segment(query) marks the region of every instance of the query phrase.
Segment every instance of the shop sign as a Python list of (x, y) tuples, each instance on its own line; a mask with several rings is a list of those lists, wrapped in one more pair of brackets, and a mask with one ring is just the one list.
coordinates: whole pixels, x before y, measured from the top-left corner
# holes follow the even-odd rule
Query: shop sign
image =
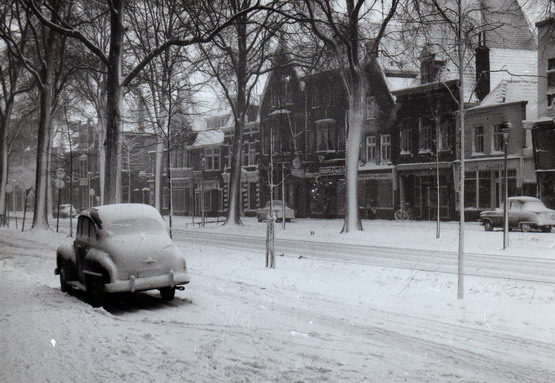
[(319, 170), (319, 174), (322, 175), (344, 175), (344, 166), (333, 166), (331, 167), (321, 167)]
[[(502, 158), (498, 160), (483, 161), (479, 161), (473, 162), (474, 161), (469, 161), (465, 163), (465, 167), (466, 171), (479, 170), (504, 170), (504, 162)], [(516, 159), (509, 159), (508, 162), (511, 163)]]
[(393, 173), (391, 172), (372, 172), (370, 173), (359, 173), (358, 178), (360, 180), (381, 179), (392, 179), (393, 177)]
[(209, 180), (208, 181), (204, 181), (202, 185), (205, 190), (210, 189), (219, 189), (219, 181)]

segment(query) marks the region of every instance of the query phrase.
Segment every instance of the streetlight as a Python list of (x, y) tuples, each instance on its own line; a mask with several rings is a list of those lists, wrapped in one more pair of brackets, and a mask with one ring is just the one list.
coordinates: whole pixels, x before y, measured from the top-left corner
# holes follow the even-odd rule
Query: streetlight
[(204, 181), (206, 165), (206, 158), (202, 156), (201, 161), (201, 193), (200, 197), (201, 211), (201, 226), (204, 227), (206, 223), (205, 218), (204, 193)]
[(503, 251), (508, 247), (508, 209), (507, 205), (508, 193), (508, 174), (507, 167), (508, 147), (508, 143), (512, 126), (510, 122), (503, 122), (499, 130), (502, 134), (503, 138), (504, 150), (504, 218), (503, 241)]

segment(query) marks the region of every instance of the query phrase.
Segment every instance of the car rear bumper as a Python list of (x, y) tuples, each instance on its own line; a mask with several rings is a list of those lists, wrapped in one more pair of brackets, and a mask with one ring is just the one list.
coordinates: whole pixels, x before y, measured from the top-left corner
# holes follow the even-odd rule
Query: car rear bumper
[(172, 270), (170, 273), (162, 275), (142, 278), (138, 278), (133, 275), (132, 274), (128, 280), (119, 280), (105, 285), (105, 292), (131, 292), (162, 288), (173, 287), (189, 283), (190, 277), (188, 273), (184, 272), (174, 273)]

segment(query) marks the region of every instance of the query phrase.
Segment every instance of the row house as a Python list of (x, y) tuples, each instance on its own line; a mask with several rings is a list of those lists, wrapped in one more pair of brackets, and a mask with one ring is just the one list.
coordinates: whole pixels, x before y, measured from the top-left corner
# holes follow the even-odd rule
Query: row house
[[(500, 128), (509, 121), (513, 129), (508, 147), (509, 161), (509, 182), (511, 194), (535, 195), (535, 177), (532, 170), (530, 125), (526, 121), (534, 116), (537, 101), (530, 90), (535, 86), (536, 64), (536, 42), (520, 6), (514, 6), (511, 12), (485, 12), (483, 18), (489, 23), (500, 27), (479, 33), (475, 51), (465, 59), (464, 79), (465, 83), (464, 105), (465, 111), (465, 210), (474, 218), (473, 213), (498, 206), (502, 195), (503, 159)], [(420, 74), (417, 85), (391, 92), (397, 97), (398, 110), (393, 143), (394, 157), (399, 184), (400, 201), (409, 205), (415, 219), (436, 219), (438, 203), (441, 219), (455, 219), (458, 215), (458, 198), (460, 163), (460, 149), (458, 68), (445, 51), (428, 44), (420, 54)], [(440, 185), (439, 196), (436, 185), (438, 176)], [(531, 81), (519, 81), (522, 77)]]
[(509, 124), (511, 129), (507, 145), (507, 175), (509, 196), (521, 195), (536, 196), (537, 186), (533, 156), (531, 126), (530, 120), (535, 119), (537, 111), (536, 92), (536, 83), (518, 80), (506, 81), (501, 82), (478, 106), (470, 108), (466, 111), (465, 160), (465, 208), (468, 215), (473, 218), (472, 213), (490, 209), (501, 205), (504, 199), (504, 151), (503, 129)]
[[(286, 201), (289, 206), (295, 210), (298, 217), (318, 217), (331, 218), (343, 216), (345, 212), (345, 160), (347, 125), (348, 97), (338, 69), (331, 69), (308, 75), (301, 75), (296, 68), (287, 65), (287, 55), (280, 55), (275, 69), (268, 77), (261, 101), (260, 132), (262, 142), (261, 177), (263, 181), (261, 201), (262, 205), (271, 198)], [(391, 156), (392, 141), (386, 120), (380, 113), (381, 107), (385, 102), (394, 103), (387, 96), (381, 99), (369, 93), (366, 100), (367, 107), (364, 118), (364, 142), (361, 146), (359, 177), (359, 199), (362, 212), (366, 215), (377, 212), (379, 217), (392, 217), (394, 210), (394, 169)], [(384, 90), (386, 81), (396, 83), (393, 79), (403, 79), (414, 77), (404, 72), (386, 71), (385, 76), (378, 79), (369, 78), (375, 89), (380, 85)]]
[[(188, 131), (188, 137), (174, 140), (182, 145), (173, 146), (170, 156), (171, 160), (172, 204), (173, 212), (178, 215), (211, 216), (215, 217), (224, 215), (227, 208), (231, 160), (230, 154), (232, 147), (234, 128), (234, 120), (230, 112), (205, 119), (205, 125), (202, 129), (194, 131)], [(241, 208), (247, 214), (256, 210), (260, 205), (259, 159), (260, 147), (258, 116), (258, 106), (251, 106), (248, 111), (244, 127), (241, 181), (242, 201)], [(169, 198), (169, 189), (164, 194), (163, 201)], [(162, 202), (163, 209), (167, 209), (167, 203)], [(164, 169), (168, 168), (165, 162)], [(163, 185), (168, 185), (167, 180)]]
[(537, 55), (538, 75), (537, 97), (538, 103), (538, 119), (532, 122), (532, 130), (535, 166), (538, 183), (538, 195), (548, 207), (555, 208), (555, 45), (553, 38), (555, 27), (555, 16), (551, 16), (537, 23), (538, 33), (538, 51)]

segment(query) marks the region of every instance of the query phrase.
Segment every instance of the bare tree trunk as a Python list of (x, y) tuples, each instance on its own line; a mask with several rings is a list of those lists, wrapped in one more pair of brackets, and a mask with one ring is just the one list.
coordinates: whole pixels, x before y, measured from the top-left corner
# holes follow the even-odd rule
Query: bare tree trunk
[(244, 113), (243, 116), (242, 121), (235, 119), (235, 128), (232, 149), (229, 190), (228, 195), (228, 207), (227, 211), (226, 224), (230, 224), (241, 225), (240, 215), (241, 193), (241, 178), (242, 156), (243, 131), (244, 123)]
[(35, 197), (34, 212), (32, 228), (41, 229), (49, 229), (47, 205), (48, 203), (48, 188), (50, 187), (49, 166), (49, 159), (52, 130), (52, 112), (54, 85), (54, 65), (56, 56), (59, 52), (58, 47), (59, 36), (52, 30), (48, 30), (46, 44), (44, 48), (44, 63), (41, 72), (42, 85), (40, 91), (40, 111), (38, 131), (37, 150), (37, 163), (35, 185)]
[(234, 123), (235, 127), (231, 161), (230, 179), (227, 217), (226, 218), (226, 224), (231, 223), (237, 225), (241, 225), (240, 214), (242, 200), (241, 195), (241, 174), (243, 147), (243, 137), (246, 111), (248, 102), (246, 94), (247, 80), (247, 33), (246, 16), (242, 16), (236, 20), (235, 25), (238, 38), (238, 58), (235, 70), (237, 82), (237, 101), (234, 109)]
[(106, 139), (103, 144), (106, 150), (106, 163), (105, 170), (106, 174), (104, 196), (104, 203), (108, 204), (112, 204), (121, 202), (121, 170), (122, 166), (121, 151), (122, 144), (121, 139), (121, 118), (123, 91), (122, 80), (122, 52), (124, 30), (123, 21), (123, 16), (124, 0), (112, 0), (115, 11), (111, 13), (111, 33), (107, 81), (106, 124)]
[(360, 144), (362, 137), (362, 131), (364, 114), (364, 88), (360, 81), (353, 80), (352, 85), (352, 92), (349, 96), (348, 127), (348, 132), (346, 146), (345, 173), (346, 191), (345, 213), (344, 226), (342, 231), (346, 233), (362, 230), (358, 206), (358, 165), (360, 150)]
[(8, 138), (9, 122), (11, 114), (11, 106), (5, 112), (2, 119), (0, 121), (0, 215), (6, 214), (6, 206), (5, 202), (6, 196), (6, 187), (8, 179)]

